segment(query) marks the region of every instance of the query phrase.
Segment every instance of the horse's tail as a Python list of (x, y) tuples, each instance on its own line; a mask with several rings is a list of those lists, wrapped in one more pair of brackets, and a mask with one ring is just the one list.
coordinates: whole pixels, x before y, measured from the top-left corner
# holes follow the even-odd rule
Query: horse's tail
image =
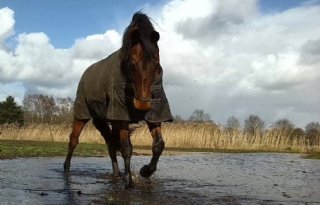
[(129, 129), (129, 135), (130, 137), (134, 134), (136, 130), (143, 126), (144, 125), (138, 124), (134, 124), (130, 126)]

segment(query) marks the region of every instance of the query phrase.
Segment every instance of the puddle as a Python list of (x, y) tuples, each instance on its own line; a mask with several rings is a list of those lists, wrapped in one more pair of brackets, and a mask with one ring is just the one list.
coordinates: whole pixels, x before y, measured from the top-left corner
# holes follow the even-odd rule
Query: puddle
[[(0, 160), (0, 198), (1, 204), (127, 204), (131, 205), (158, 204), (282, 204), (320, 204), (320, 160), (303, 159), (299, 155), (291, 154), (257, 153), (252, 154), (216, 153), (205, 154), (200, 153), (175, 156), (164, 156), (160, 158), (157, 172), (149, 180), (139, 177), (139, 168), (150, 161), (150, 156), (133, 156), (132, 161), (134, 188), (126, 191), (122, 180), (111, 175), (112, 171), (110, 158), (89, 158), (73, 157), (70, 176), (64, 175), (62, 166), (64, 158), (24, 158), (9, 160)], [(118, 162), (122, 162), (120, 156)]]

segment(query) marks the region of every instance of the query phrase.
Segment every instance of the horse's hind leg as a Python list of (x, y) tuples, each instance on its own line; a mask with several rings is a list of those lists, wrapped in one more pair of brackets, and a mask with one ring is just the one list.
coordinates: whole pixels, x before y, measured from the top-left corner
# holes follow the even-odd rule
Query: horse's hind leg
[(151, 161), (148, 165), (143, 166), (140, 170), (140, 175), (143, 177), (147, 178), (151, 176), (156, 170), (157, 168), (157, 164), (160, 157), (165, 146), (164, 140), (163, 140), (161, 132), (161, 123), (148, 123), (148, 126), (152, 136), (153, 140), (152, 151), (153, 155)]
[(112, 163), (113, 173), (116, 177), (120, 175), (120, 173), (117, 160), (116, 152), (120, 149), (119, 138), (120, 137), (116, 136), (120, 134), (110, 132), (110, 129), (106, 121), (107, 120), (99, 119), (93, 119), (93, 123), (103, 137), (108, 147), (109, 155), (111, 159)]
[(109, 153), (112, 163), (113, 172), (116, 177), (120, 176), (120, 173), (117, 158), (117, 151), (120, 151), (120, 147), (121, 147), (120, 143), (120, 139), (119, 132), (115, 132), (113, 130), (110, 136), (110, 139), (108, 143), (108, 147)]
[(70, 135), (68, 150), (68, 153), (66, 159), (64, 163), (64, 171), (65, 173), (69, 173), (70, 168), (70, 164), (73, 152), (79, 142), (79, 137), (85, 125), (89, 120), (79, 120), (75, 119), (73, 125), (72, 133)]

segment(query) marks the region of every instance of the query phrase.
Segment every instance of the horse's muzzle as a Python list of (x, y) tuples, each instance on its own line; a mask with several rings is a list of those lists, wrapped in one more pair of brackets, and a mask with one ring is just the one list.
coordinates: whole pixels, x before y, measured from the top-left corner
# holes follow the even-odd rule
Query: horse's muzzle
[(150, 109), (151, 105), (151, 100), (142, 100), (135, 98), (134, 97), (134, 102), (133, 100), (134, 106), (135, 108), (142, 111), (146, 111)]

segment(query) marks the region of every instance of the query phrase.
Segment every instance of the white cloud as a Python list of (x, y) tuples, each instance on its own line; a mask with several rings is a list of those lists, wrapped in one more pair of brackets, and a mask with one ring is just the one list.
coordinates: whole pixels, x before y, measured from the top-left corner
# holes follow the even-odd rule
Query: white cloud
[(13, 35), (14, 33), (14, 26), (15, 22), (14, 17), (14, 12), (10, 9), (6, 7), (4, 8), (0, 8), (0, 26), (1, 24), (0, 31), (0, 49), (4, 49), (4, 41), (5, 39)]
[[(243, 120), (250, 114), (257, 114), (268, 123), (286, 117), (301, 127), (311, 121), (320, 121), (320, 94), (316, 91), (320, 84), (320, 72), (318, 68), (320, 64), (320, 23), (315, 19), (320, 19), (320, 5), (310, 4), (278, 13), (266, 14), (260, 14), (257, 0), (243, 1), (239, 2), (230, 0), (223, 1), (213, 0), (175, 0), (169, 2), (161, 8), (151, 10), (152, 17), (159, 26), (155, 27), (160, 31), (161, 37), (159, 44), (164, 75), (165, 87), (173, 113), (189, 117), (194, 109), (203, 109), (211, 114), (213, 120), (224, 122), (229, 116), (233, 115)], [(74, 96), (78, 80), (85, 69), (92, 63), (106, 56), (120, 47), (122, 34), (114, 30), (108, 30), (104, 33), (78, 38), (70, 49), (57, 49), (51, 44), (48, 35), (41, 33), (17, 34), (17, 48), (10, 53), (5, 47), (0, 47), (0, 82), (4, 85), (21, 81), (25, 89), (61, 96)], [(0, 10), (0, 22), (7, 26), (0, 28), (0, 45), (14, 33), (14, 24), (13, 11), (7, 8)]]
[(106, 53), (110, 53), (118, 49), (121, 45), (121, 35), (117, 32), (114, 30), (108, 30), (103, 34), (99, 34), (91, 35), (81, 39), (76, 40), (76, 41), (72, 48), (71, 47), (72, 58), (89, 59), (105, 58)]
[[(166, 21), (161, 21), (160, 28), (166, 28), (161, 40), (162, 52), (162, 61), (166, 68), (168, 84), (167, 88), (173, 109), (178, 114), (188, 117), (194, 109), (199, 108), (206, 110), (216, 120), (222, 122), (232, 115), (238, 116), (242, 120), (250, 114), (258, 114), (269, 123), (283, 117), (291, 119), (296, 123), (301, 126), (310, 121), (319, 121), (320, 111), (319, 94), (315, 92), (315, 88), (319, 85), (320, 73), (314, 63), (319, 61), (319, 52), (320, 47), (317, 43), (320, 38), (320, 24), (315, 19), (320, 18), (320, 7), (313, 4), (298, 8), (288, 10), (282, 13), (275, 13), (271, 15), (263, 15), (259, 13), (257, 1), (245, 1), (238, 5), (233, 1), (208, 1), (212, 6), (205, 6), (205, 9), (210, 8), (209, 12), (205, 10), (205, 15), (188, 16), (190, 10), (184, 9), (186, 2), (177, 0), (167, 5), (163, 10), (163, 16), (170, 12)], [(198, 1), (187, 1), (189, 5)], [(175, 84), (184, 86), (178, 89)], [(171, 49), (165, 50), (166, 46)]]
[[(60, 96), (74, 96), (78, 81), (86, 67), (98, 60), (105, 57), (119, 47), (121, 43), (121, 35), (113, 30), (109, 30), (102, 34), (96, 34), (81, 38), (76, 40), (74, 45), (68, 49), (57, 49), (52, 45), (48, 36), (44, 33), (27, 33), (18, 34), (17, 38), (17, 46), (13, 52), (6, 49), (0, 49), (0, 83), (9, 83), (22, 82), (23, 85), (27, 92), (37, 92)], [(2, 38), (3, 43), (9, 35), (5, 34)], [(17, 96), (20, 102), (22, 98), (21, 94)], [(12, 12), (6, 12), (9, 14), (13, 14), (12, 10), (6, 9)], [(0, 21), (5, 21), (10, 18), (4, 18)], [(5, 30), (13, 30), (13, 28), (9, 28)], [(12, 20), (7, 21), (12, 22)]]

